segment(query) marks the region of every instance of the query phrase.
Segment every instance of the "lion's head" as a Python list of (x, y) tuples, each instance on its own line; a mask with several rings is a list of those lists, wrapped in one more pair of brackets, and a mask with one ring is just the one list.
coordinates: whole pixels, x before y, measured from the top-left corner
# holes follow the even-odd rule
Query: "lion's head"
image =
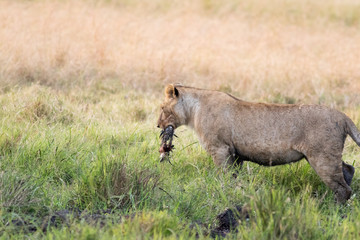
[(184, 108), (182, 103), (183, 103), (180, 93), (176, 86), (175, 87), (172, 83), (165, 88), (165, 99), (163, 103), (161, 105), (161, 111), (157, 124), (158, 127), (164, 129), (169, 126), (173, 126), (175, 128), (174, 129), (184, 124), (185, 124), (185, 113)]

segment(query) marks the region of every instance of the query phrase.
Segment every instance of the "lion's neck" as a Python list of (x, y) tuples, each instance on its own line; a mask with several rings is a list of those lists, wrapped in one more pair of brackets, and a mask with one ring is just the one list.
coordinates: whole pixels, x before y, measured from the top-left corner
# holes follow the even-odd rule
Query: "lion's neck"
[(185, 119), (186, 119), (184, 124), (192, 128), (196, 127), (194, 126), (196, 115), (200, 108), (200, 102), (198, 97), (193, 94), (187, 94), (187, 95), (183, 97), (183, 101), (185, 112)]

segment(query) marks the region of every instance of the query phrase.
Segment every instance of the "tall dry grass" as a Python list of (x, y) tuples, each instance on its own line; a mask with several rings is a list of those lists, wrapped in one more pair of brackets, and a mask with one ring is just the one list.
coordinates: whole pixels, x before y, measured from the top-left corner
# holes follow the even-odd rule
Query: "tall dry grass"
[(88, 1), (0, 1), (0, 82), (3, 90), (14, 85), (35, 82), (51, 86), (58, 89), (75, 89), (87, 87), (93, 84), (106, 81), (114, 85), (159, 91), (167, 82), (178, 82), (194, 86), (231, 91), (242, 98), (252, 100), (256, 99), (285, 102), (305, 102), (334, 104), (347, 107), (359, 105), (360, 77), (360, 4), (357, 0), (305, 1), (268, 0), (245, 1), (234, 0), (224, 1), (203, 0), (193, 1), (138, 0)]

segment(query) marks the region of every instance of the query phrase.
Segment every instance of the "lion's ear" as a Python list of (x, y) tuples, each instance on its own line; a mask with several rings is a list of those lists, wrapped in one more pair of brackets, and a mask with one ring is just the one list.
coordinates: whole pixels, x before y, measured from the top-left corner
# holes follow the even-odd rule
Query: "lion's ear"
[(165, 89), (165, 94), (166, 98), (174, 98), (178, 97), (179, 93), (175, 86), (172, 84), (168, 85)]

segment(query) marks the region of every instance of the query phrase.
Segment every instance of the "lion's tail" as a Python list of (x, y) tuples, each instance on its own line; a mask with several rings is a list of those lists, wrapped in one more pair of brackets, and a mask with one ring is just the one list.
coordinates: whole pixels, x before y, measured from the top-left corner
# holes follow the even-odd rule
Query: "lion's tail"
[(347, 126), (346, 131), (356, 143), (360, 148), (360, 132), (354, 123), (350, 118), (346, 117), (346, 122)]

